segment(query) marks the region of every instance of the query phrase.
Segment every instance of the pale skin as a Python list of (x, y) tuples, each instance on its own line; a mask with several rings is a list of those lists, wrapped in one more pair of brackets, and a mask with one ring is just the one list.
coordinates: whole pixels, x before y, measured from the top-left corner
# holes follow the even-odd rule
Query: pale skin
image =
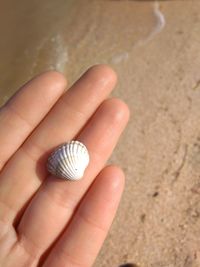
[[(71, 88), (67, 89), (67, 83), (65, 77), (60, 73), (53, 71), (46, 72), (36, 77), (22, 87), (0, 110), (0, 228), (0, 267), (33, 267), (37, 266), (48, 267), (91, 267), (94, 262), (106, 236), (117, 209), (124, 186), (124, 174), (118, 166), (105, 166), (107, 161), (128, 121), (129, 113), (127, 105), (119, 99), (113, 98), (107, 99), (116, 84), (116, 74), (111, 68), (105, 65), (92, 66)], [(90, 162), (82, 180), (74, 182), (59, 179), (49, 174), (46, 169), (46, 162), (50, 152), (58, 145), (72, 139), (79, 140), (87, 146), (90, 156)]]

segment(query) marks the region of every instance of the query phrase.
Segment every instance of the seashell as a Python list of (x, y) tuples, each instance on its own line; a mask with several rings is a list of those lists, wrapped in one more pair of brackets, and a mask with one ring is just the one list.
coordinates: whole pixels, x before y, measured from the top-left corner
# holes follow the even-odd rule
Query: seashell
[(51, 153), (50, 157), (48, 158), (47, 167), (48, 171), (52, 174), (60, 178), (62, 178), (70, 180), (78, 180), (82, 178), (84, 174), (84, 172), (89, 163), (89, 154), (87, 149), (85, 145), (78, 141), (70, 141), (72, 142), (62, 144), (62, 145), (58, 147), (55, 151)]

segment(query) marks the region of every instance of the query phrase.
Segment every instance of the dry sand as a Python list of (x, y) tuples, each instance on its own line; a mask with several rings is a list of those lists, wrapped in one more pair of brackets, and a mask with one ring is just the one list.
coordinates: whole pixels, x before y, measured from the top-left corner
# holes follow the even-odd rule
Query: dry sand
[(0, 19), (0, 29), (5, 37), (0, 45), (1, 57), (0, 67), (1, 75), (1, 104), (14, 92), (19, 85), (38, 72), (48, 69), (56, 69), (65, 73), (68, 77), (71, 83), (90, 65), (98, 63), (108, 63), (118, 72), (119, 82), (114, 95), (123, 99), (129, 104), (131, 111), (131, 120), (128, 127), (112, 157), (111, 161), (123, 166), (127, 176), (126, 187), (120, 207), (108, 237), (94, 267), (113, 267), (130, 261), (139, 267), (200, 267), (200, 107), (200, 0), (166, 1), (80, 1), (32, 1), (27, 5), (27, 1), (15, 10), (16, 1), (4, 1)]

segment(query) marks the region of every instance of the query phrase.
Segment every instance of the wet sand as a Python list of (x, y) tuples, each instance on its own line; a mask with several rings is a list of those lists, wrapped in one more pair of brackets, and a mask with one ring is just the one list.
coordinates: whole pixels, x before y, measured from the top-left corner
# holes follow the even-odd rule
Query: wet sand
[(49, 69), (56, 69), (66, 74), (70, 84), (89, 66), (98, 63), (109, 63), (118, 73), (119, 80), (118, 85), (113, 95), (124, 99), (131, 108), (131, 121), (110, 161), (121, 165), (127, 174), (126, 187), (120, 207), (108, 237), (94, 267), (118, 266), (129, 261), (140, 267), (200, 267), (200, 261), (200, 134), (200, 35), (200, 0), (173, 1), (83, 1), (60, 1), (21, 1), (20, 8), (15, 1), (2, 1), (0, 31), (4, 37), (0, 44), (1, 57), (0, 102), (5, 102), (7, 98), (15, 92), (18, 86), (37, 73)]

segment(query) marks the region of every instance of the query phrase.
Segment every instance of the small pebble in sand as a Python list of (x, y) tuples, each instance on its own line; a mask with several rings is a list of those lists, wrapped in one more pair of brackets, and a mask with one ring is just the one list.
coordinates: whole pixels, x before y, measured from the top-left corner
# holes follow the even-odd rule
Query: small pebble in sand
[(139, 267), (139, 266), (133, 263), (128, 263), (124, 264), (119, 266), (120, 267)]

